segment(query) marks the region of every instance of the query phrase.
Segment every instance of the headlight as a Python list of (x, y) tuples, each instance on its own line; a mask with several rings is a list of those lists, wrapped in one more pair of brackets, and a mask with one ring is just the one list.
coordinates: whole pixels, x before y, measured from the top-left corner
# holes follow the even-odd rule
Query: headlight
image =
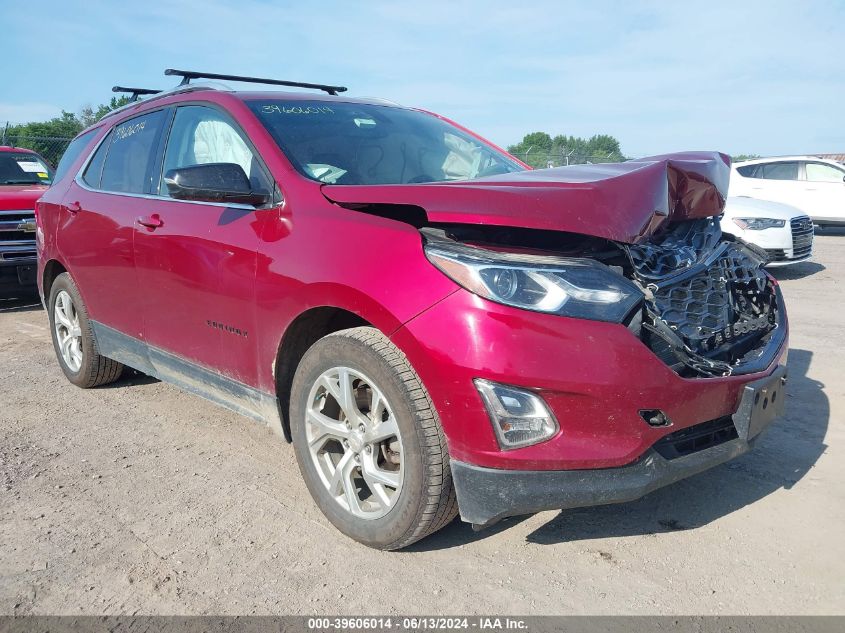
[(495, 302), (524, 309), (579, 318), (613, 322), (621, 322), (641, 300), (643, 295), (635, 285), (603, 264), (589, 259), (546, 257), (498, 252), (448, 243), (432, 242), (425, 245), (426, 255), (435, 266), (460, 285), (478, 295)]
[(770, 228), (780, 228), (785, 226), (785, 220), (781, 219), (765, 218), (733, 218), (733, 222), (743, 230), (762, 230)]

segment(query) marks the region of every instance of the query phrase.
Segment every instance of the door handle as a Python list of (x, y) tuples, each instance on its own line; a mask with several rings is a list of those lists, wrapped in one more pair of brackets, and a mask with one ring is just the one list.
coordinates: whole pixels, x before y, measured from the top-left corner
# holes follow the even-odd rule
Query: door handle
[(75, 214), (81, 211), (81, 206), (79, 202), (75, 201), (76, 202), (71, 202), (65, 205), (65, 209), (72, 214)]
[(162, 227), (164, 224), (163, 220), (160, 218), (159, 214), (154, 213), (149, 216), (142, 216), (137, 218), (136, 223), (149, 229), (153, 230), (157, 228)]

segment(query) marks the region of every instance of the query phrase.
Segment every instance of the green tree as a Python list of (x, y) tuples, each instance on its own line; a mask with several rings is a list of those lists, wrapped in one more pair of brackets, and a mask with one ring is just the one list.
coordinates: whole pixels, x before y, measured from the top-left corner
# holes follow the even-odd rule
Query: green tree
[(593, 154), (597, 156), (605, 154), (610, 157), (622, 157), (621, 147), (619, 142), (615, 137), (608, 135), (593, 135), (588, 142), (589, 151)]
[(129, 97), (112, 97), (109, 103), (99, 105), (95, 108), (89, 105), (82, 108), (78, 114), (62, 110), (62, 114), (46, 121), (26, 123), (7, 127), (3, 133), (4, 142), (34, 150), (55, 165), (63, 154), (70, 140), (85, 128), (97, 122), (110, 111), (129, 103)]
[(533, 132), (525, 136), (521, 142), (508, 147), (508, 151), (533, 167), (541, 168), (546, 167), (551, 163), (556, 166), (589, 162), (613, 162), (625, 160), (619, 141), (614, 137), (606, 134), (594, 135), (588, 139), (560, 134), (553, 137), (544, 132)]
[(108, 104), (100, 104), (95, 110), (90, 104), (83, 107), (78, 117), (83, 126), (83, 129), (92, 125), (98, 121), (104, 116), (110, 112), (131, 102), (130, 97), (125, 95), (120, 97), (112, 97)]
[(538, 151), (543, 151), (548, 152), (552, 150), (553, 144), (553, 140), (551, 136), (544, 132), (534, 132), (532, 133), (526, 134), (522, 142), (526, 149), (534, 149)]
[(761, 156), (756, 154), (741, 154), (732, 156), (731, 157), (732, 162), (736, 162), (761, 158)]

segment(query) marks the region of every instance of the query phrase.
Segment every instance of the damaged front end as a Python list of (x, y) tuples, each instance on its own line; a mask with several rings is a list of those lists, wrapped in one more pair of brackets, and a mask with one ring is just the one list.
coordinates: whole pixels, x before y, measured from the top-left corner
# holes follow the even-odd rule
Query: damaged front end
[(648, 242), (636, 245), (618, 244), (629, 260), (628, 274), (645, 290), (641, 322), (633, 324), (643, 341), (660, 358), (682, 376), (724, 376), (762, 371), (769, 365), (784, 342), (785, 333), (782, 297), (775, 281), (764, 272), (765, 254), (752, 246), (722, 235), (717, 217), (710, 217), (671, 224), (666, 231)]
[(730, 172), (730, 158), (714, 152), (693, 152), (645, 158), (616, 164), (588, 165), (518, 172), (459, 182), (380, 186), (323, 186), (324, 195), (338, 206), (409, 223), (423, 231), (428, 258), (448, 276), (473, 292), (499, 303), (572, 317), (624, 323), (665, 363), (683, 377), (727, 376), (766, 370), (786, 339), (786, 315), (776, 282), (763, 271), (766, 253), (721, 231), (719, 220), (724, 208)]
[[(785, 311), (776, 282), (763, 271), (765, 253), (720, 231), (718, 217), (709, 217), (672, 223), (646, 241), (637, 244), (564, 233), (540, 232), (514, 228), (458, 225), (422, 228), (429, 260), (465, 287), (487, 299), (526, 309), (624, 324), (680, 376), (689, 378), (747, 374), (765, 370), (781, 348), (785, 337)], [(531, 289), (533, 279), (556, 291), (544, 294), (540, 285)], [(571, 298), (568, 303), (563, 298), (567, 292)], [(546, 300), (553, 294), (558, 302)]]

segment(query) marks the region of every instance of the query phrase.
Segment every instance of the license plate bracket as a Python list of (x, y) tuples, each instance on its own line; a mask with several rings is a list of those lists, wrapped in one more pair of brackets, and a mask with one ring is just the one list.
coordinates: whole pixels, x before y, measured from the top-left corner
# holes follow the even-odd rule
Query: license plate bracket
[(741, 439), (748, 440), (752, 439), (758, 435), (776, 418), (783, 415), (785, 410), (787, 370), (785, 366), (779, 366), (770, 376), (745, 385), (737, 412), (732, 416), (738, 435)]
[(20, 285), (25, 286), (36, 284), (36, 267), (31, 265), (27, 265), (25, 266), (18, 266), (17, 271), (18, 281)]

